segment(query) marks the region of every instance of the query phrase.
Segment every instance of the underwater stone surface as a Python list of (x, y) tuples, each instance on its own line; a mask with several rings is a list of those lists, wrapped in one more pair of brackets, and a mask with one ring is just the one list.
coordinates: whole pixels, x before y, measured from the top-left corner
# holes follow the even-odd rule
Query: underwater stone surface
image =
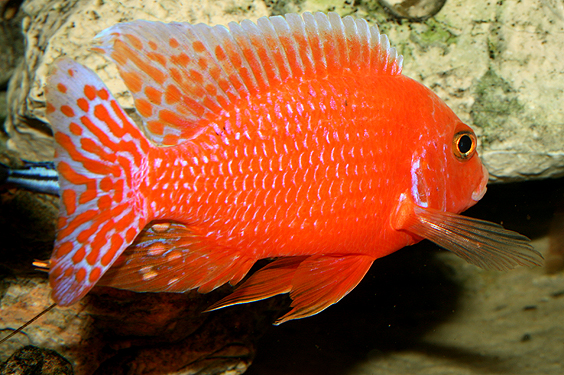
[(30, 345), (22, 348), (13, 354), (4, 364), (0, 365), (0, 375), (74, 375), (71, 364), (57, 353), (52, 350), (38, 348)]
[[(109, 288), (96, 288), (84, 299), (75, 305), (65, 308), (56, 307), (24, 330), (0, 346), (0, 363), (7, 360), (10, 355), (23, 347), (30, 345), (55, 351), (71, 363), (76, 375), (134, 374), (175, 375), (186, 374), (215, 375), (223, 374), (236, 375), (245, 372), (255, 355), (255, 341), (268, 329), (282, 308), (290, 304), (285, 298), (275, 298), (263, 302), (202, 314), (203, 310), (229, 293), (231, 287), (224, 287), (217, 291), (204, 295), (194, 291), (182, 294), (162, 293), (137, 293)], [(10, 276), (1, 279), (2, 295), (0, 321), (1, 337), (23, 324), (53, 302), (49, 299), (50, 288), (44, 277), (18, 277)]]
[(0, 91), (0, 123), (1, 123), (6, 119), (7, 113), (7, 93), (4, 91)]
[(3, 25), (0, 28), (0, 87), (5, 87), (9, 80), (15, 68), (20, 64), (24, 51), (24, 40), (20, 26), (22, 19), (22, 13), (18, 13), (19, 6), (16, 1), (0, 0), (0, 21)]
[(380, 4), (385, 7), (387, 11), (396, 17), (401, 18), (405, 18), (414, 21), (423, 21), (435, 15), (445, 4), (446, 0), (379, 0)]
[(141, 18), (152, 20), (202, 22), (210, 24), (225, 24), (230, 21), (288, 12), (331, 11), (367, 18), (389, 36), (392, 44), (404, 55), (404, 73), (424, 83), (438, 93), (465, 122), (475, 127), (482, 143), (480, 153), (491, 174), (491, 181), (507, 181), (564, 176), (564, 68), (560, 57), (564, 54), (564, 17), (561, 3), (555, 0), (515, 0), (480, 2), (449, 0), (435, 17), (419, 23), (397, 20), (375, 1), (358, 2), (336, 0), (264, 1), (254, 0), (232, 1), (135, 1), (121, 2), (114, 0), (101, 2), (82, 0), (30, 0), (23, 6), (28, 16), (24, 21), (27, 43), (26, 60), (12, 81), (9, 98), (11, 113), (5, 126), (10, 136), (8, 147), (18, 151), (24, 158), (47, 160), (53, 157), (49, 126), (45, 123), (43, 85), (50, 64), (60, 55), (67, 54), (96, 71), (116, 95), (121, 104), (132, 111), (132, 99), (117, 74), (117, 70), (102, 57), (88, 51), (91, 40), (98, 32), (116, 23)]

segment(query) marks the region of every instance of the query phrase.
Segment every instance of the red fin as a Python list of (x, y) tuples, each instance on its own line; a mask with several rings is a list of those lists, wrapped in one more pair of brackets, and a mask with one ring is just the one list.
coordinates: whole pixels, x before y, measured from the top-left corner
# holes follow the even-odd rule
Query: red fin
[(394, 75), (401, 73), (402, 58), (389, 44), (386, 36), (380, 34), (376, 27), (369, 27), (365, 19), (342, 18), (335, 13), (304, 13), (303, 16), (292, 14), (258, 19), (256, 24), (248, 20), (229, 24), (229, 31), (223, 26), (212, 27), (202, 24), (174, 23), (166, 24), (158, 22), (138, 21), (116, 25), (98, 34), (99, 45), (94, 50), (104, 53), (116, 63), (123, 79), (134, 97), (137, 109), (145, 119), (145, 131), (155, 143), (169, 145), (178, 144), (199, 134), (207, 116), (228, 108), (236, 101), (283, 83), (290, 78), (339, 76), (347, 72), (363, 75), (387, 74)]
[(395, 223), (395, 228), (407, 231), (421, 237), (425, 238), (454, 253), (468, 262), (485, 269), (508, 270), (518, 265), (527, 266), (541, 266), (543, 262), (543, 256), (531, 246), (528, 238), (516, 232), (504, 229), (501, 225), (456, 214), (428, 208), (422, 208), (409, 201), (403, 201), (402, 207)]
[(298, 268), (292, 281), (292, 288), (290, 295), (293, 301), (291, 305), (293, 309), (274, 323), (277, 325), (295, 319), (305, 318), (316, 314), (336, 303), (350, 292), (363, 278), (375, 259), (369, 256), (361, 255), (325, 255), (310, 257), (303, 261)]
[(286, 257), (276, 260), (255, 273), (233, 293), (210, 307), (207, 311), (216, 310), (228, 306), (262, 300), (280, 294), (289, 292), (293, 301), (291, 305), (293, 309), (274, 323), (277, 325), (290, 320), (302, 318), (317, 314), (341, 299), (353, 289), (362, 279), (374, 261), (373, 257), (361, 255), (326, 255), (324, 256), (308, 256)]
[(280, 294), (290, 292), (292, 285), (292, 281), (294, 274), (301, 262), (307, 258), (307, 256), (301, 256), (299, 257), (285, 257), (276, 260), (254, 273), (250, 278), (237, 288), (234, 292), (208, 308), (206, 311), (211, 311), (233, 305), (257, 301), (271, 297)]
[(55, 160), (58, 172), (61, 195), (59, 223), (55, 247), (50, 263), (50, 282), (53, 289), (53, 299), (61, 306), (73, 304), (85, 295), (113, 263), (118, 256), (135, 238), (146, 223), (143, 194), (137, 190), (136, 181), (143, 179), (145, 156), (151, 147), (140, 131), (123, 111), (95, 73), (72, 60), (64, 58), (55, 62), (56, 70), (48, 77), (46, 90), (47, 106), (46, 113), (54, 131), (56, 155)]
[(126, 249), (115, 264), (104, 276), (98, 285), (108, 286), (140, 292), (182, 292), (196, 288), (202, 293), (206, 293), (228, 282), (236, 283), (246, 274), (255, 261), (229, 249), (210, 248), (200, 236), (194, 233), (188, 228), (180, 224), (171, 224), (167, 230), (163, 231), (159, 228), (151, 227), (144, 230), (135, 243)]

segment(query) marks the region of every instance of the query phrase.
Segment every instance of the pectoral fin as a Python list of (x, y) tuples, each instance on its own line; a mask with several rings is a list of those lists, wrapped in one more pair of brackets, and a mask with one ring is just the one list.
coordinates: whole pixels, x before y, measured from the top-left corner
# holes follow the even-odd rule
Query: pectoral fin
[(420, 207), (409, 201), (403, 201), (393, 223), (396, 229), (404, 230), (421, 237), (425, 238), (454, 253), (468, 262), (485, 269), (505, 270), (514, 269), (517, 265), (528, 266), (543, 266), (543, 256), (532, 247), (528, 238), (516, 232), (505, 229), (500, 225), (490, 222), (434, 209)]

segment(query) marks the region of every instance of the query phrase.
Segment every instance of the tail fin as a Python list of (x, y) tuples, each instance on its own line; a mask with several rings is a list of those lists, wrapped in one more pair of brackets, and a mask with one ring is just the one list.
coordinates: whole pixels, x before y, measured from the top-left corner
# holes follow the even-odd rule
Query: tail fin
[(68, 57), (56, 61), (56, 70), (52, 72), (47, 82), (46, 93), (47, 103), (46, 114), (53, 128), (56, 145), (55, 161), (60, 178), (60, 213), (55, 248), (51, 259), (50, 280), (55, 302), (62, 306), (71, 305), (83, 297), (96, 283), (148, 222), (143, 186), (147, 171), (146, 156), (152, 146), (122, 109), (96, 74)]

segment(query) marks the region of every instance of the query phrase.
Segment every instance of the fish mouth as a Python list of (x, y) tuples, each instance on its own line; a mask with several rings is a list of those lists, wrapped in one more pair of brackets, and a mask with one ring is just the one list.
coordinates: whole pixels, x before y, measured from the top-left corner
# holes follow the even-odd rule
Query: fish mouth
[(477, 202), (478, 201), (483, 198), (487, 190), (487, 185), (486, 187), (489, 178), (489, 174), (486, 168), (482, 165), (483, 174), (479, 185), (477, 189), (473, 192), (471, 197), (473, 201)]

